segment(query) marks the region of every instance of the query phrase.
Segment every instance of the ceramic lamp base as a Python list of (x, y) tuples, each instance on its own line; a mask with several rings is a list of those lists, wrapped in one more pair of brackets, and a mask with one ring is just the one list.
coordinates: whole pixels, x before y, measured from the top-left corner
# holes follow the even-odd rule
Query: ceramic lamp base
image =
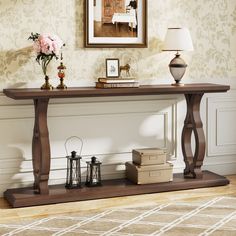
[(180, 82), (185, 73), (187, 65), (183, 59), (181, 58), (179, 53), (177, 52), (175, 56), (171, 61), (169, 65), (170, 72), (174, 79), (176, 83), (172, 84), (174, 86), (183, 86), (185, 85)]

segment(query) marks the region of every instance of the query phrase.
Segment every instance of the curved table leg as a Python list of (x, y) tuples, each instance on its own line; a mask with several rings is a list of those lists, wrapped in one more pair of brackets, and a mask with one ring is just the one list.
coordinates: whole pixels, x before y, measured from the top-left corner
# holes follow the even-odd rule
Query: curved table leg
[[(185, 94), (187, 105), (187, 112), (182, 133), (182, 149), (184, 160), (186, 166), (184, 170), (184, 174), (185, 178), (202, 178), (202, 173), (201, 168), (205, 155), (205, 137), (203, 129), (203, 126), (200, 115), (200, 105), (203, 94)], [(193, 132), (195, 139), (195, 151), (194, 156), (192, 151), (191, 142), (191, 136)]]
[(35, 119), (33, 135), (32, 148), (34, 179), (35, 180), (34, 185), (35, 192), (42, 194), (49, 194), (48, 183), (50, 168), (50, 152), (49, 135), (47, 125), (47, 110), (49, 99), (35, 99), (34, 101), (35, 115)]

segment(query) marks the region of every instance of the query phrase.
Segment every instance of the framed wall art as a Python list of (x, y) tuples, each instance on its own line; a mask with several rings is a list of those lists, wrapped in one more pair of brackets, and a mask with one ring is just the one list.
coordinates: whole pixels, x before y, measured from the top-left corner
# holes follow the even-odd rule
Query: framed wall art
[(147, 0), (96, 0), (96, 4), (94, 0), (85, 0), (85, 47), (104, 47), (124, 48), (147, 47)]
[(120, 72), (119, 59), (115, 58), (109, 58), (107, 59), (106, 60), (106, 77), (109, 78), (118, 78), (120, 76)]

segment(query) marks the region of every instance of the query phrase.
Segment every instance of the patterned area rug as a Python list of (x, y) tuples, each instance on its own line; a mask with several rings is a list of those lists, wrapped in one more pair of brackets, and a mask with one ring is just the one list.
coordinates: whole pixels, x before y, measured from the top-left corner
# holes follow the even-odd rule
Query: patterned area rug
[(90, 236), (124, 236), (128, 235), (141, 236), (151, 235), (180, 236), (191, 236), (195, 235), (204, 236), (212, 235), (217, 236), (236, 236), (236, 198), (230, 197), (218, 197), (213, 199), (182, 200), (171, 203), (159, 204), (142, 207), (129, 207), (96, 211), (82, 212), (60, 215), (56, 215), (48, 217), (33, 219), (20, 219), (14, 223), (0, 224), (0, 235), (8, 236), (13, 235), (21, 236), (48, 235), (58, 236), (62, 235)]

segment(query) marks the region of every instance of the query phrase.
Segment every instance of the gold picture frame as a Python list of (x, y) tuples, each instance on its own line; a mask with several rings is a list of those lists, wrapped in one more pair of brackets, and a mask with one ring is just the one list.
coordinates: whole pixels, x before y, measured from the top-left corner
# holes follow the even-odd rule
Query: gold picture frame
[(85, 47), (92, 48), (143, 48), (147, 47), (147, 0), (96, 0), (96, 4), (94, 4), (94, 0), (85, 0), (85, 30), (84, 28), (85, 35), (84, 39), (85, 43)]

